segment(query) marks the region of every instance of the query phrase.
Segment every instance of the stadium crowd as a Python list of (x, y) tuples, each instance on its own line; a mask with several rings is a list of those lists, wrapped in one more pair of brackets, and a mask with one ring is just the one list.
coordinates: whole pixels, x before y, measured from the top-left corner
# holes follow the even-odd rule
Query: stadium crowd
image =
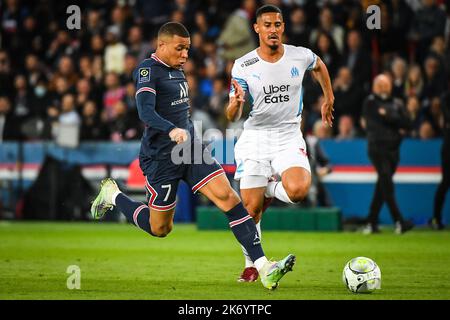
[[(363, 101), (370, 92), (373, 77), (382, 72), (390, 74), (393, 80), (393, 95), (402, 100), (405, 108), (414, 125), (414, 129), (406, 134), (414, 138), (427, 139), (442, 136), (442, 95), (448, 91), (450, 76), (450, 1), (428, 0), (352, 1), (338, 0), (324, 1), (296, 0), (170, 0), (107, 0), (77, 1), (82, 17), (80, 30), (68, 30), (66, 9), (73, 1), (41, 0), (5, 0), (0, 3), (0, 141), (15, 140), (51, 140), (59, 123), (79, 125), (81, 141), (106, 140), (117, 142), (140, 139), (143, 128), (136, 111), (135, 88), (131, 74), (139, 62), (154, 52), (156, 32), (161, 25), (169, 20), (183, 22), (191, 33), (190, 58), (184, 68), (189, 87), (193, 120), (202, 120), (203, 130), (216, 127), (222, 131), (243, 123), (228, 123), (223, 110), (227, 102), (231, 68), (235, 59), (257, 47), (257, 36), (252, 28), (255, 11), (259, 5), (270, 3), (282, 8), (286, 25), (285, 43), (311, 48), (326, 64), (331, 75), (335, 98), (335, 126), (330, 128), (322, 126), (320, 112), (321, 90), (317, 82), (308, 74), (304, 80), (304, 131), (320, 138), (346, 139), (366, 135), (360, 123)], [(381, 30), (369, 30), (366, 25), (366, 8), (374, 4), (381, 8)]]

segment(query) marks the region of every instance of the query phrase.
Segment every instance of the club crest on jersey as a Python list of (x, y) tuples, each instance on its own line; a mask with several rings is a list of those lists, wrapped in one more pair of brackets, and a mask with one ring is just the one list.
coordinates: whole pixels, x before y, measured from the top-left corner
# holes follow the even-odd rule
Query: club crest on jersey
[(297, 67), (293, 66), (291, 70), (291, 78), (298, 77), (299, 77), (300, 73), (299, 75), (299, 71)]
[(150, 68), (141, 68), (139, 69), (138, 78), (138, 83), (141, 83), (150, 81)]

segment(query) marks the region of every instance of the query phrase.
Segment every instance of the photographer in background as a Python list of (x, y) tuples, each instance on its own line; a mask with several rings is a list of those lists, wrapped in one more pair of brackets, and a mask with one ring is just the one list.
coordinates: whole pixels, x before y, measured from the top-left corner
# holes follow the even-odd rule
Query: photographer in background
[(389, 208), (392, 217), (395, 223), (395, 233), (402, 234), (413, 228), (412, 222), (405, 221), (402, 216), (395, 200), (393, 177), (399, 162), (399, 151), (402, 138), (402, 130), (410, 128), (410, 123), (403, 105), (401, 101), (392, 97), (392, 80), (384, 74), (380, 74), (374, 80), (372, 88), (372, 93), (364, 100), (362, 119), (362, 127), (367, 131), (368, 147), (368, 155), (376, 170), (378, 177), (372, 201), (368, 218), (368, 224), (362, 232), (366, 234), (378, 233), (378, 217), (383, 203), (386, 202)]

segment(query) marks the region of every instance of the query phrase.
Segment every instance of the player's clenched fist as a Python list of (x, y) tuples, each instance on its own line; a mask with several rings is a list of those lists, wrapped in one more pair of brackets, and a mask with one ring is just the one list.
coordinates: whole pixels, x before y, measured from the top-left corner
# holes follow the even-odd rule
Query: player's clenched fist
[(188, 134), (186, 130), (180, 128), (176, 128), (172, 130), (171, 130), (169, 134), (170, 139), (175, 142), (178, 144), (182, 143), (188, 140)]

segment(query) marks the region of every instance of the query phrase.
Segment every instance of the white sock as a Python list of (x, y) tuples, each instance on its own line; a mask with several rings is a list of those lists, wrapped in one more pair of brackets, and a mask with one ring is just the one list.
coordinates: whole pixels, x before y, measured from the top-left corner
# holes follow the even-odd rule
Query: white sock
[[(241, 247), (244, 254), (245, 260), (245, 268), (252, 267), (254, 267), (254, 263), (253, 262), (250, 258), (246, 250), (242, 245)], [(256, 225), (256, 226), (259, 236), (261, 242), (262, 238), (260, 222), (259, 221)]]
[(259, 272), (268, 261), (268, 259), (264, 256), (260, 258), (255, 261), (254, 264), (255, 267), (258, 271)]
[(116, 203), (116, 197), (121, 193), (123, 193), (119, 190), (115, 192), (112, 196), (112, 203), (115, 207)]
[(252, 267), (254, 267), (254, 265), (247, 252), (245, 248), (241, 245), (242, 250), (244, 254), (245, 262), (245, 268)]
[(283, 186), (281, 181), (277, 181), (279, 182), (269, 182), (267, 187), (266, 189), (265, 196), (269, 198), (274, 197), (278, 199), (283, 202), (293, 204), (294, 202), (290, 199), (285, 190)]

